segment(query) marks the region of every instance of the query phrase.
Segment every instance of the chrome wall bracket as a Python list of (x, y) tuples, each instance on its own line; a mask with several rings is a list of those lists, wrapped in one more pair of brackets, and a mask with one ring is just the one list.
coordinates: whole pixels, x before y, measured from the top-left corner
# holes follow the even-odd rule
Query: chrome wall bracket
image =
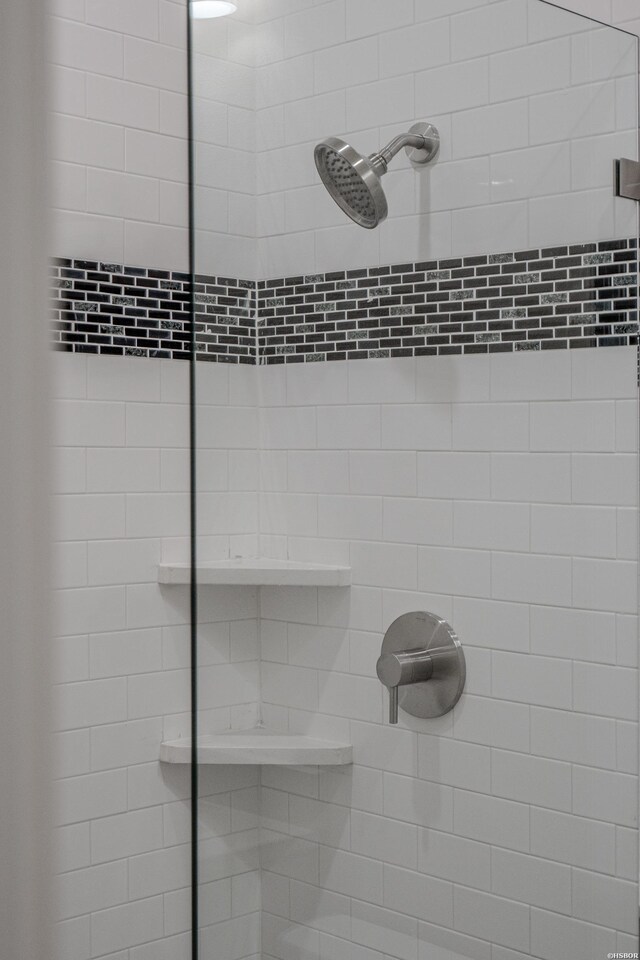
[(619, 197), (640, 201), (640, 162), (633, 160), (622, 158), (614, 161), (614, 173), (615, 195)]
[(449, 624), (438, 616), (427, 612), (413, 612), (401, 616), (392, 623), (384, 636), (380, 657), (377, 663), (377, 675), (389, 691), (389, 723), (398, 723), (398, 706), (412, 716), (425, 719), (439, 717), (452, 710), (463, 692), (466, 676), (466, 665), (461, 643)]

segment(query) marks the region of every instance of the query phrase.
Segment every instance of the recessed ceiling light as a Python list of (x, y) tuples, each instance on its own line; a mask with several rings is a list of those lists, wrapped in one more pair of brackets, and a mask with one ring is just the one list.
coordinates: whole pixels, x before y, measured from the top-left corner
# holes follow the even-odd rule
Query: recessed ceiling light
[(205, 19), (221, 17), (231, 14), (237, 10), (237, 4), (228, 0), (192, 0), (191, 5), (191, 14), (194, 19)]

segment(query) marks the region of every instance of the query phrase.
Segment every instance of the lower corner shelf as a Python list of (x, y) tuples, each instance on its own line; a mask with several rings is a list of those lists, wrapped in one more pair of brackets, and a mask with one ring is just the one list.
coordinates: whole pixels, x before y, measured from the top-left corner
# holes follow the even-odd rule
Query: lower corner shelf
[[(199, 763), (204, 765), (227, 764), (264, 765), (347, 765), (352, 763), (352, 748), (351, 744), (312, 738), (300, 735), (275, 734), (259, 728), (247, 731), (232, 731), (198, 738), (197, 757)], [(185, 738), (161, 743), (160, 761), (173, 764), (189, 764), (191, 760), (191, 739)]]

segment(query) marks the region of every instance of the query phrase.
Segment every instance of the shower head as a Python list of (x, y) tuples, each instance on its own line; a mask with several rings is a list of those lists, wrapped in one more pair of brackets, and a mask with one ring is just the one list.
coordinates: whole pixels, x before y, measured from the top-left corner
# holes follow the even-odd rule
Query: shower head
[(350, 218), (364, 228), (373, 229), (387, 218), (388, 206), (381, 180), (394, 156), (404, 147), (414, 167), (419, 168), (437, 159), (440, 147), (440, 138), (437, 130), (432, 124), (421, 122), (411, 127), (409, 132), (397, 137), (378, 153), (365, 157), (343, 140), (331, 136), (315, 147), (314, 156), (317, 169), (324, 184), (333, 199)]

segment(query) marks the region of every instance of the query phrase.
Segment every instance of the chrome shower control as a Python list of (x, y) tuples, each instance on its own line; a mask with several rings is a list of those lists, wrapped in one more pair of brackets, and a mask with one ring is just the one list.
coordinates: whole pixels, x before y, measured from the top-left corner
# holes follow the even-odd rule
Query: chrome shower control
[(386, 632), (377, 666), (378, 677), (388, 689), (390, 701), (389, 722), (397, 725), (399, 705), (406, 712), (418, 718), (432, 718), (441, 716), (452, 710), (463, 692), (466, 676), (465, 658), (459, 639), (446, 621), (429, 612), (414, 612), (403, 615), (394, 621)]

